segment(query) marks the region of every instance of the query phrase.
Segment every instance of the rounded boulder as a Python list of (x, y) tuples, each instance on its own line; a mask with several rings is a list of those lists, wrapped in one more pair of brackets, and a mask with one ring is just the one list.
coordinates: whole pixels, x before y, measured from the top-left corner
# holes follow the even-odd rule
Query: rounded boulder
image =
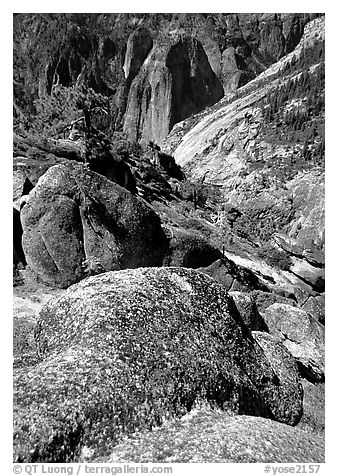
[(46, 304), (41, 311), (35, 334), (41, 362), (33, 367), (18, 370), (15, 375), (15, 460), (20, 461), (75, 461), (84, 445), (101, 454), (110, 450), (123, 436), (159, 425), (165, 421), (186, 414), (200, 401), (207, 401), (224, 410), (270, 418), (293, 425), (301, 418), (302, 395), (292, 385), (287, 391), (265, 354), (243, 322), (232, 300), (221, 286), (205, 275), (189, 269), (177, 268), (140, 268), (106, 273), (88, 278), (69, 288), (60, 296)]
[(53, 166), (40, 178), (37, 185), (29, 194), (21, 211), (23, 231), (23, 247), (28, 265), (43, 282), (61, 287), (66, 287), (87, 276), (106, 271), (145, 266), (160, 266), (167, 247), (167, 239), (161, 227), (160, 219), (146, 202), (104, 177), (75, 162)]

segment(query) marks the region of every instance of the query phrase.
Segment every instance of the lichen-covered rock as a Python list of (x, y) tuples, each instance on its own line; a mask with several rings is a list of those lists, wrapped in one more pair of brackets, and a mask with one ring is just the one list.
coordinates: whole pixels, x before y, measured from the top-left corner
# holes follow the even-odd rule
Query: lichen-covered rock
[(299, 394), (299, 411), (301, 414), (303, 410), (302, 406), (303, 390), (296, 361), (292, 355), (278, 339), (265, 332), (253, 331), (252, 334), (256, 341), (262, 349), (268, 361), (278, 377), (280, 384), (280, 394), (282, 395), (285, 390), (285, 398), (282, 400), (285, 406), (284, 411), (286, 415), (290, 409), (294, 413), (294, 405), (289, 405), (288, 396), (292, 394)]
[(243, 320), (248, 327), (253, 331), (262, 331), (267, 330), (266, 325), (261, 315), (259, 313), (255, 301), (252, 296), (246, 293), (237, 291), (228, 292), (234, 300), (237, 308)]
[(320, 295), (316, 296), (312, 296), (303, 304), (302, 309), (306, 311), (316, 318), (321, 324), (325, 325), (325, 293), (321, 293)]
[(70, 288), (42, 309), (36, 330), (36, 340), (42, 361), (34, 367), (18, 370), (15, 375), (15, 457), (17, 461), (71, 461), (77, 458), (82, 447), (86, 446), (96, 453), (103, 453), (119, 442), (121, 436), (161, 424), (164, 420), (185, 415), (199, 400), (208, 401), (225, 410), (268, 417), (294, 425), (300, 420), (302, 395), (293, 386), (288, 390), (280, 381), (261, 348), (253, 338), (224, 289), (204, 274), (182, 268), (142, 268), (107, 273), (88, 278)]
[(97, 459), (93, 462), (118, 463), (126, 462), (143, 463), (242, 463), (319, 463), (324, 462), (324, 435), (319, 435), (263, 418), (243, 415), (231, 415), (206, 408), (201, 408), (193, 411), (179, 420), (164, 425), (151, 431), (136, 434), (126, 439), (115, 447), (109, 457)]
[(23, 247), (28, 265), (43, 282), (61, 287), (66, 287), (88, 275), (104, 271), (125, 268), (160, 265), (167, 246), (167, 240), (161, 227), (159, 218), (150, 206), (115, 183), (75, 162), (69, 162), (50, 168), (30, 193), (21, 212), (23, 231)]
[(325, 350), (324, 346), (325, 334), (325, 328), (313, 316), (302, 309), (284, 304), (275, 303), (266, 309), (265, 313), (262, 316), (271, 334), (281, 339), (283, 343), (298, 362), (301, 373), (304, 377), (314, 381), (323, 381), (325, 374)]
[(15, 296), (13, 304), (13, 366), (15, 367), (26, 366), (37, 362), (38, 358), (36, 350), (36, 344), (34, 338), (34, 330), (36, 323), (36, 310), (39, 306), (37, 304), (17, 296)]
[(325, 428), (325, 382), (316, 383), (312, 383), (305, 379), (302, 379), (302, 384), (304, 392), (303, 403), (303, 416), (297, 427), (304, 429), (311, 429), (309, 430), (323, 435)]

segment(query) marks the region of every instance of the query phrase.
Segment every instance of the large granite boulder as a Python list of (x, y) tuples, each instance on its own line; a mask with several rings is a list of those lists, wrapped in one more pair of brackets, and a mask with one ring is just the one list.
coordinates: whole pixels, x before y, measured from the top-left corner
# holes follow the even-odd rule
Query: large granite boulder
[(321, 324), (325, 325), (325, 293), (321, 293), (321, 294), (317, 296), (311, 297), (306, 301), (302, 307), (302, 309), (306, 311), (316, 318)]
[(292, 429), (287, 425), (263, 418), (244, 415), (233, 415), (202, 407), (175, 421), (149, 431), (135, 434), (114, 447), (110, 455), (105, 458), (99, 458), (93, 461), (113, 464), (133, 461), (135, 463), (249, 463), (319, 463), (324, 462), (324, 437), (297, 427)]
[(303, 378), (301, 382), (304, 391), (303, 406), (303, 415), (301, 420), (297, 426), (298, 427), (312, 431), (323, 435), (325, 430), (325, 382), (315, 383), (310, 382)]
[[(296, 360), (279, 340), (266, 332), (255, 331), (251, 332), (254, 338), (263, 351), (267, 359), (277, 376), (280, 382), (280, 388), (281, 396), (285, 391), (285, 397), (283, 400), (285, 406), (284, 409), (286, 415), (290, 410), (290, 418), (294, 410), (294, 406), (290, 407), (288, 401), (288, 396), (292, 388), (295, 395), (300, 391), (303, 397), (303, 389), (301, 385), (300, 375), (298, 369)], [(303, 414), (303, 408), (301, 405), (298, 410)]]
[(87, 169), (84, 165), (72, 161), (50, 168), (30, 193), (21, 211), (21, 217), (23, 228), (23, 247), (28, 265), (43, 282), (62, 287), (66, 287), (88, 275), (104, 271), (143, 266), (156, 266), (161, 264), (167, 245), (167, 240), (161, 227), (160, 220), (153, 210), (141, 199), (134, 196), (123, 188), (100, 175)]
[(324, 345), (325, 333), (325, 328), (313, 316), (302, 309), (284, 304), (275, 303), (266, 309), (265, 313), (262, 315), (268, 328), (270, 333), (280, 339), (297, 361), (302, 375), (312, 381), (318, 382), (324, 380), (325, 374), (325, 349)]
[(71, 287), (53, 301), (49, 301), (41, 312), (35, 335), (41, 361), (36, 366), (17, 370), (15, 374), (15, 459), (20, 462), (28, 461), (63, 462), (75, 460), (85, 446), (98, 455), (109, 451), (123, 436), (159, 425), (166, 420), (186, 414), (200, 401), (208, 401), (220, 408), (231, 412), (265, 416), (293, 425), (300, 420), (302, 412), (302, 389), (294, 373), (289, 386), (274, 368), (241, 319), (234, 304), (222, 287), (209, 277), (195, 271), (181, 268), (141, 268), (108, 273), (90, 277)]

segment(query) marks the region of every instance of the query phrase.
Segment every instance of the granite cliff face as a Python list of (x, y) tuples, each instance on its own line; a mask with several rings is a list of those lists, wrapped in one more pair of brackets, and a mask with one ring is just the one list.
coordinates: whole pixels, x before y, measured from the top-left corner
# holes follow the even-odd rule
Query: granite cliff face
[[(222, 197), (214, 222), (232, 238), (228, 239), (225, 255), (239, 266), (243, 266), (258, 275), (268, 287), (281, 287), (296, 295), (300, 304), (308, 307), (310, 292), (311, 309), (315, 305), (313, 300), (323, 303), (324, 279), (324, 242), (325, 238), (324, 187), (324, 17), (319, 17), (306, 25), (303, 37), (295, 49), (252, 81), (235, 92), (228, 94), (216, 105), (175, 125), (172, 131), (162, 144), (162, 148), (173, 155), (188, 177), (194, 182), (217, 187)], [(268, 258), (273, 249), (289, 254), (292, 261), (276, 274)], [(254, 246), (245, 251), (240, 244), (240, 250), (230, 250), (229, 243), (239, 237), (247, 239)], [(265, 255), (256, 248), (268, 241), (273, 248), (265, 248)], [(317, 316), (321, 319), (321, 310)]]
[(187, 37), (172, 45), (155, 46), (130, 87), (123, 129), (127, 136), (132, 142), (147, 141), (152, 140), (159, 143), (164, 139), (172, 128), (174, 124), (218, 101), (223, 95), (223, 89), (221, 83), (211, 68), (206, 55), (200, 42), (191, 38)]
[(21, 120), (27, 115), (34, 114), (34, 100), (50, 96), (57, 85), (68, 87), (76, 85), (85, 85), (104, 95), (109, 103), (110, 127), (121, 127), (132, 140), (150, 140), (160, 142), (176, 123), (218, 101), (224, 93), (235, 89), (251, 80), (269, 66), (294, 49), (301, 37), (306, 24), (316, 14), (91, 14), (19, 14), (14, 16), (14, 90), (16, 115)]
[(238, 91), (224, 97), (219, 103), (196, 116), (176, 125), (162, 146), (166, 151), (171, 153), (190, 179), (220, 186), (224, 197), (224, 203), (239, 210), (246, 221), (253, 220), (263, 235), (269, 221), (279, 223), (280, 229), (298, 243), (299, 249), (293, 251), (294, 256), (309, 252), (315, 254), (324, 248), (324, 183), (323, 166), (324, 84), (323, 67), (324, 16), (307, 24), (303, 37), (296, 49)]

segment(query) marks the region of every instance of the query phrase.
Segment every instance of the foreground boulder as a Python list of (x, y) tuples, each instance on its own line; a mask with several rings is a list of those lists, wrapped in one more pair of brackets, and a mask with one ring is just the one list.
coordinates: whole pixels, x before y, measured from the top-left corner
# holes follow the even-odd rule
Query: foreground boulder
[(159, 217), (143, 200), (136, 197), (123, 188), (100, 175), (75, 162), (71, 162), (51, 167), (30, 193), (21, 211), (21, 217), (23, 228), (23, 247), (28, 265), (43, 282), (61, 287), (66, 287), (88, 275), (110, 270), (143, 266), (156, 266), (161, 264), (167, 244), (167, 240), (162, 230)]
[[(284, 398), (281, 399), (281, 405), (284, 405), (284, 414), (287, 415), (289, 411), (291, 416), (295, 409), (294, 405), (289, 406), (288, 397), (290, 393), (296, 394), (299, 392), (300, 382), (300, 378), (296, 360), (280, 341), (276, 338), (265, 332), (253, 331), (252, 334), (255, 340), (262, 349), (269, 363), (278, 377), (280, 384), (280, 395), (285, 392)], [(299, 412), (303, 413), (303, 408), (301, 403), (299, 407)]]
[(312, 431), (323, 435), (325, 430), (325, 382), (315, 383), (310, 382), (303, 378), (301, 381), (304, 392), (303, 405), (303, 415), (301, 420), (297, 426), (299, 428)]
[(263, 418), (243, 415), (231, 415), (206, 408), (199, 408), (177, 421), (168, 423), (149, 432), (138, 433), (128, 438), (115, 447), (109, 457), (98, 459), (94, 462), (117, 463), (127, 462), (142, 463), (247, 463), (291, 463), (319, 463), (324, 462), (324, 436), (316, 434)]
[(34, 367), (17, 370), (15, 376), (15, 459), (20, 462), (28, 461), (55, 462), (76, 460), (84, 446), (97, 454), (108, 452), (123, 436), (159, 425), (165, 420), (185, 415), (198, 401), (208, 401), (224, 410), (267, 417), (294, 425), (301, 419), (303, 391), (296, 374), (291, 374), (292, 386), (280, 378), (240, 317), (234, 304), (222, 287), (204, 274), (181, 268), (142, 268), (108, 273), (86, 279), (70, 288), (42, 309), (36, 330), (36, 340), (41, 362)]
[(312, 381), (319, 382), (324, 380), (325, 372), (325, 349), (324, 345), (325, 333), (325, 328), (312, 315), (301, 309), (284, 304), (276, 303), (267, 308), (263, 316), (271, 334), (281, 339), (286, 347), (297, 360), (302, 375)]

